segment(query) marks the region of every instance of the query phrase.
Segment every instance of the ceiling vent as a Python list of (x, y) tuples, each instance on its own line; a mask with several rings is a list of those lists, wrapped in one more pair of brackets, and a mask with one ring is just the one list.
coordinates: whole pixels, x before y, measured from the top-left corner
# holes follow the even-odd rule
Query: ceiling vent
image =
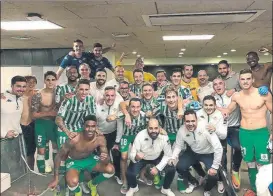
[(260, 15), (267, 10), (252, 10), (250, 11), (239, 11), (217, 12), (213, 12), (191, 13), (186, 13), (166, 14), (144, 15), (142, 15), (143, 19), (147, 26), (155, 26), (176, 25), (199, 24), (207, 24), (228, 23), (234, 23), (239, 22), (241, 23), (250, 22), (256, 18)]

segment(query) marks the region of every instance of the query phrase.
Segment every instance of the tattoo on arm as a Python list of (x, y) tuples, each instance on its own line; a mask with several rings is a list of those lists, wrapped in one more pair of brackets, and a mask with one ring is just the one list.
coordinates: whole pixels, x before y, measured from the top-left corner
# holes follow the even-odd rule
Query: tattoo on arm
[(65, 125), (62, 117), (58, 116), (56, 116), (55, 122), (58, 127), (63, 131), (66, 132), (67, 130), (66, 126)]
[(54, 161), (54, 175), (55, 177), (59, 175), (59, 169), (61, 162), (61, 161), (65, 161), (66, 160), (71, 149), (73, 145), (70, 142), (70, 140), (67, 140), (62, 146), (62, 147), (57, 154)]
[(42, 98), (40, 91), (39, 93), (38, 93), (34, 95), (33, 96), (31, 99), (31, 111), (34, 112), (39, 112), (41, 102)]
[(100, 153), (106, 153), (108, 156), (107, 160), (103, 161), (106, 163), (110, 162), (109, 161), (109, 157), (107, 147), (106, 140), (104, 136), (99, 136), (102, 138), (100, 143), (99, 150), (100, 148)]

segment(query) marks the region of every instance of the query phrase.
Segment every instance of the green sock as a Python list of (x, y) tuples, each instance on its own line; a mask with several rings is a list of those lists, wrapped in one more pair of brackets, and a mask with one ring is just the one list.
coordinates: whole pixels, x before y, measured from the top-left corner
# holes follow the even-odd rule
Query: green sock
[(46, 143), (45, 152), (45, 160), (49, 160), (49, 143)]
[(37, 166), (40, 173), (45, 173), (45, 156), (43, 155), (38, 154), (37, 157)]
[(178, 175), (177, 181), (177, 185), (178, 191), (183, 191), (187, 189), (187, 187), (184, 183), (182, 178), (179, 176)]
[(256, 176), (258, 172), (257, 168), (248, 168), (249, 179), (252, 190), (256, 192), (256, 183), (255, 185), (256, 181)]
[(97, 176), (96, 176), (92, 182), (93, 185), (97, 185), (102, 182), (108, 179), (114, 175), (115, 174), (109, 174), (101, 173)]

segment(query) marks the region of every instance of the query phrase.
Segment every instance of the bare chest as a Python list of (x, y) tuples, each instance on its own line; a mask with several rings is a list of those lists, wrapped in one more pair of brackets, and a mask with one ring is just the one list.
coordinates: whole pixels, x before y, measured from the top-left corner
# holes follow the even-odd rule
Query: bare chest
[(260, 109), (264, 106), (264, 100), (262, 99), (258, 96), (245, 96), (241, 97), (238, 101), (239, 107), (240, 105), (241, 110), (248, 111), (250, 110), (254, 112)]
[(55, 97), (53, 93), (41, 93), (41, 107), (47, 108), (51, 108), (55, 106)]

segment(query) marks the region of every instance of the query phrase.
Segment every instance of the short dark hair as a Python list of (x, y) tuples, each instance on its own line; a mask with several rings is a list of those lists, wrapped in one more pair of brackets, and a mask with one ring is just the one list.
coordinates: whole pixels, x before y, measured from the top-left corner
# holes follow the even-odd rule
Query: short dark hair
[(240, 71), (239, 74), (239, 75), (246, 74), (251, 74), (252, 76), (252, 71), (249, 69), (244, 69)]
[(185, 122), (185, 118), (187, 115), (191, 115), (191, 114), (195, 116), (197, 120), (197, 116), (195, 111), (191, 109), (188, 110), (187, 109), (184, 113), (184, 120)]
[(135, 73), (138, 72), (143, 74), (143, 70), (139, 69), (135, 69), (133, 72), (133, 77)]
[(182, 76), (182, 72), (181, 68), (174, 68), (173, 70), (172, 68), (171, 75), (173, 75), (173, 74), (178, 72), (181, 73)]
[(82, 43), (84, 42), (79, 39), (76, 40), (75, 39), (73, 43), (79, 43), (84, 44)]
[(107, 73), (105, 69), (103, 68), (100, 68), (96, 69), (96, 75), (97, 73), (98, 72), (104, 72), (107, 76)]
[(144, 83), (142, 86), (142, 91), (145, 86), (149, 86), (153, 88), (153, 86), (149, 83)]
[(135, 102), (140, 102), (141, 105), (141, 99), (140, 99), (136, 97), (133, 98), (131, 98), (129, 102), (129, 106), (132, 104), (130, 103), (134, 101)]
[(57, 78), (57, 74), (53, 71), (48, 71), (44, 74), (44, 78), (45, 80), (47, 76), (51, 76), (55, 77), (56, 80)]
[(97, 122), (97, 119), (95, 115), (87, 115), (89, 116), (85, 116), (84, 119), (84, 123), (87, 121), (93, 121)]
[(166, 72), (163, 70), (159, 70), (157, 71), (156, 72), (156, 77), (157, 75), (157, 74), (161, 73), (165, 73), (164, 74), (166, 78)]
[(203, 98), (203, 103), (207, 100), (211, 100), (215, 103), (213, 104), (216, 104), (216, 100), (214, 96), (210, 95), (208, 95)]
[(247, 53), (246, 56), (250, 55), (250, 54), (258, 56), (257, 52), (253, 51), (251, 51)]
[(102, 48), (102, 44), (98, 43), (95, 43), (93, 46), (93, 48), (99, 47)]
[(31, 75), (26, 75), (28, 76), (25, 76), (26, 81), (28, 82), (28, 81), (33, 79), (37, 85), (37, 78), (35, 76)]
[(16, 75), (18, 76), (14, 76), (11, 80), (11, 85), (13, 85), (17, 82), (27, 82), (26, 78), (22, 76)]
[(104, 91), (110, 90), (114, 90), (115, 92), (115, 87), (111, 86), (106, 86), (108, 87), (105, 87)]
[(77, 88), (78, 88), (80, 84), (85, 84), (90, 86), (90, 81), (87, 79), (81, 79), (78, 81)]
[(185, 67), (189, 66), (193, 67), (193, 65), (189, 64), (185, 64), (187, 65), (183, 65), (183, 70), (185, 70)]
[(129, 82), (128, 82), (124, 80), (125, 81), (123, 81), (118, 84), (127, 84), (129, 87)]
[(230, 65), (227, 60), (222, 60), (220, 61), (219, 61), (218, 65), (223, 64), (224, 64), (228, 67), (230, 67)]

